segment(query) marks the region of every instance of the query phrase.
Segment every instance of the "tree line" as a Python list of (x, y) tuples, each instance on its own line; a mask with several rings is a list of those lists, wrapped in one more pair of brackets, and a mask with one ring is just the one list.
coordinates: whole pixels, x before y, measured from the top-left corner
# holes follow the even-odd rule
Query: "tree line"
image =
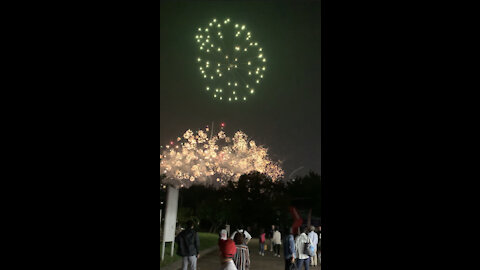
[[(252, 172), (241, 176), (237, 182), (229, 182), (224, 186), (218, 188), (199, 185), (194, 185), (189, 188), (181, 188), (179, 194), (179, 205), (177, 219), (179, 223), (183, 224), (190, 219), (196, 222), (200, 231), (211, 232), (218, 232), (221, 227), (228, 223), (233, 230), (240, 225), (249, 228), (254, 235), (261, 228), (268, 229), (271, 225), (288, 226), (292, 225), (293, 219), (289, 211), (289, 206), (294, 206), (302, 213), (311, 212), (312, 216), (320, 217), (320, 199), (321, 177), (316, 172), (311, 172), (304, 176), (288, 181), (273, 181), (267, 176), (258, 172)], [(165, 206), (166, 190), (161, 188), (161, 199), (164, 203), (161, 207)], [(301, 217), (306, 218), (305, 214)]]

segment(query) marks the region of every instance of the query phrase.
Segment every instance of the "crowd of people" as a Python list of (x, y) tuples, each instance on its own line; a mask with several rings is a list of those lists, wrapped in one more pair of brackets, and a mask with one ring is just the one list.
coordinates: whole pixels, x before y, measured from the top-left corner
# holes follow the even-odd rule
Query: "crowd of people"
[[(271, 250), (273, 257), (281, 257), (281, 247), (283, 244), (283, 255), (285, 262), (285, 270), (295, 269), (300, 270), (302, 269), (309, 270), (310, 266), (320, 266), (321, 262), (321, 227), (307, 226), (303, 225), (294, 232), (290, 227), (283, 230), (283, 238), (278, 226), (273, 225), (266, 234), (264, 229), (260, 229), (259, 238), (259, 256), (265, 256), (265, 251)], [(248, 244), (252, 237), (249, 232), (241, 226), (228, 237), (228, 233), (225, 228), (220, 231), (218, 243), (220, 260), (220, 270), (249, 270), (251, 264)], [(196, 263), (199, 256), (199, 240), (198, 235), (194, 229), (193, 222), (189, 221), (185, 230), (178, 234), (175, 240), (178, 246), (177, 254), (183, 258), (182, 270), (192, 269), (196, 270)]]
[[(259, 255), (264, 256), (269, 247), (274, 257), (280, 257), (281, 248), (282, 244), (286, 270), (296, 269), (300, 270), (303, 268), (309, 270), (310, 266), (316, 267), (321, 264), (321, 253), (320, 249), (321, 241), (321, 227), (308, 226), (303, 226), (298, 229), (296, 233), (292, 232), (292, 228), (285, 229), (283, 233), (283, 238), (278, 226), (272, 225), (272, 228), (266, 234), (264, 229), (260, 229), (259, 238)], [(219, 244), (221, 260), (221, 270), (250, 270), (250, 256), (248, 244), (252, 237), (242, 226), (230, 235), (232, 236), (227, 240), (227, 230), (221, 230)], [(235, 246), (235, 252), (232, 251)]]

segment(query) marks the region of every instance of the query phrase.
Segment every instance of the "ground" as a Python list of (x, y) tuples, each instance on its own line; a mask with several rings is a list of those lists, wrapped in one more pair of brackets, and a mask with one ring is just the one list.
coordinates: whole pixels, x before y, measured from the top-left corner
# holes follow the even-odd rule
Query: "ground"
[[(281, 248), (280, 257), (273, 256), (274, 253), (270, 251), (270, 246), (268, 247), (268, 251), (265, 251), (265, 256), (259, 255), (259, 244), (258, 239), (252, 239), (248, 244), (250, 252), (250, 257), (251, 265), (250, 270), (283, 270), (285, 266), (283, 251), (283, 245)], [(197, 270), (218, 270), (220, 267), (220, 262), (218, 246), (215, 250), (205, 255), (201, 256), (197, 262)], [(174, 270), (181, 269), (181, 264), (176, 263), (179, 265), (172, 267), (162, 267), (162, 270)], [(310, 269), (315, 270), (320, 270), (320, 266), (315, 267), (310, 267)], [(266, 244), (269, 244), (268, 240)]]
[[(274, 253), (270, 251), (270, 247), (268, 247), (268, 251), (265, 252), (265, 256), (259, 255), (259, 244), (258, 239), (252, 239), (248, 244), (250, 252), (250, 257), (251, 265), (250, 270), (283, 270), (285, 266), (283, 251), (283, 246), (281, 247), (280, 258), (272, 256)], [(219, 269), (220, 265), (219, 253), (218, 249), (210, 253), (199, 259), (197, 265), (197, 270), (215, 270)], [(320, 267), (311, 267), (311, 269), (320, 269)], [(269, 243), (267, 240), (267, 244)]]

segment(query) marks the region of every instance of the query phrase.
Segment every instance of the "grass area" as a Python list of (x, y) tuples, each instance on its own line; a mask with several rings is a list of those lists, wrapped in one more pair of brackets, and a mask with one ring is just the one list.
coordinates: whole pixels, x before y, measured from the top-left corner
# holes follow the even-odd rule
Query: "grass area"
[(211, 247), (217, 245), (219, 237), (218, 234), (213, 233), (209, 233), (199, 232), (200, 246), (200, 251), (202, 251)]
[[(211, 247), (217, 245), (218, 239), (218, 235), (214, 233), (211, 233), (199, 232), (200, 246), (200, 251), (202, 251)], [(160, 266), (165, 266), (170, 264), (176, 261), (181, 259), (181, 257), (177, 255), (176, 256), (177, 249), (177, 245), (174, 246), (174, 256), (172, 257), (170, 256), (171, 248), (171, 243), (166, 243), (165, 246), (165, 254), (164, 259), (165, 260), (161, 261)], [(162, 252), (162, 247), (160, 242), (160, 257)]]

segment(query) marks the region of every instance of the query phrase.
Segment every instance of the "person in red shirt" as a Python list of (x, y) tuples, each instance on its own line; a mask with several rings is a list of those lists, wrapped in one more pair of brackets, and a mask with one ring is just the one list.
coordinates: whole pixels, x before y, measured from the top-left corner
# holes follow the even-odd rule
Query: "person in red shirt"
[(222, 230), (218, 244), (219, 246), (220, 254), (221, 270), (238, 270), (233, 261), (233, 257), (235, 256), (236, 252), (236, 248), (235, 244), (233, 240), (227, 238), (226, 235), (227, 234), (226, 230)]
[(265, 238), (265, 233), (263, 227), (261, 230), (260, 228), (259, 245), (259, 255), (260, 255), (264, 256), (264, 252)]

